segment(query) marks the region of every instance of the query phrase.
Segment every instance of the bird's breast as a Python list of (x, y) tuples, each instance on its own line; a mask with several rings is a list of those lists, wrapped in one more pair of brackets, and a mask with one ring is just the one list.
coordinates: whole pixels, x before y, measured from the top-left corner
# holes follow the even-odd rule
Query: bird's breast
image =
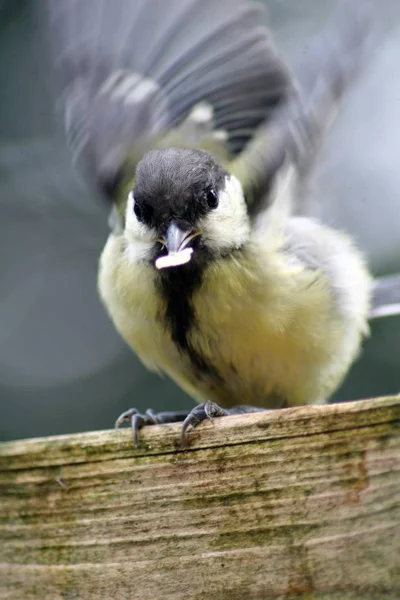
[(320, 366), (331, 350), (324, 348), (323, 329), (314, 318), (323, 319), (324, 309), (317, 313), (308, 306), (312, 298), (309, 291), (302, 301), (302, 290), (311, 289), (300, 270), (288, 277), (287, 264), (280, 281), (281, 264), (271, 262), (264, 264), (252, 256), (237, 255), (211, 262), (200, 274), (181, 267), (171, 270), (171, 276), (161, 280), (152, 266), (145, 263), (130, 263), (124, 255), (121, 240), (110, 238), (103, 252), (100, 265), (99, 284), (100, 293), (111, 317), (122, 336), (150, 369), (166, 372), (188, 393), (200, 401), (210, 399), (226, 406), (245, 404), (276, 407), (284, 403), (299, 404), (315, 397), (315, 373), (321, 372)]

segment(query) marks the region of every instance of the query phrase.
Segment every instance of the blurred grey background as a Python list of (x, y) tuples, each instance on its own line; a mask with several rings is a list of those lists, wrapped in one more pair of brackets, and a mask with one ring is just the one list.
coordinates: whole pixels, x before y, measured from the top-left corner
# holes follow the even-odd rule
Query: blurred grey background
[[(60, 126), (56, 121), (46, 78), (46, 52), (38, 31), (38, 6), (35, 0), (0, 0), (0, 191), (1, 207), (0, 230), (0, 385), (1, 439), (41, 436), (110, 427), (120, 412), (131, 406), (141, 409), (189, 409), (194, 403), (171, 382), (148, 373), (119, 338), (108, 320), (96, 294), (96, 274), (98, 257), (107, 236), (107, 209), (92, 193), (72, 167)], [(352, 233), (367, 255), (375, 274), (400, 272), (400, 79), (397, 74), (400, 61), (400, 25), (394, 23), (381, 49), (349, 95), (323, 151), (315, 182), (315, 192), (323, 220)], [(375, 321), (362, 355), (334, 400), (353, 399), (397, 392), (400, 388), (400, 317)], [(268, 0), (269, 18), (280, 53), (293, 65), (307, 54), (310, 36), (318, 32), (334, 4), (334, 0)]]

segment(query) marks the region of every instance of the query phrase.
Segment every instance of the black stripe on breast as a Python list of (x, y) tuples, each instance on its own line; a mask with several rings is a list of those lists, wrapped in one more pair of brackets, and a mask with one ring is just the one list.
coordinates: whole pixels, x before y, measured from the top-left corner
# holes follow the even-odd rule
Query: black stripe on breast
[(201, 253), (201, 262), (193, 260), (186, 264), (178, 267), (160, 270), (157, 285), (166, 305), (165, 318), (173, 341), (181, 352), (185, 353), (190, 359), (193, 366), (199, 374), (209, 375), (221, 381), (221, 378), (213, 365), (193, 348), (189, 342), (189, 333), (196, 325), (196, 319), (193, 304), (193, 295), (201, 286), (204, 271), (210, 258), (204, 250)]

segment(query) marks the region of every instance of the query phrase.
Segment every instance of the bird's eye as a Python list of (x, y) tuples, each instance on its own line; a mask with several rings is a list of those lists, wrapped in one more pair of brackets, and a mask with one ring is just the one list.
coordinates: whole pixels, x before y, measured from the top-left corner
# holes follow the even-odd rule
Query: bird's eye
[(210, 208), (213, 209), (217, 208), (218, 204), (218, 197), (216, 193), (213, 189), (209, 189), (206, 194), (207, 203)]
[(141, 199), (139, 201), (134, 195), (133, 191), (129, 194), (128, 198), (133, 204), (133, 210), (136, 217), (139, 222), (143, 223), (150, 224), (152, 217), (152, 207)]
[(135, 201), (133, 209), (135, 214), (138, 221), (141, 222), (144, 220), (144, 214), (143, 207)]
[(144, 219), (144, 210), (142, 205), (138, 203), (134, 195), (133, 191), (131, 191), (128, 197), (128, 201), (131, 201), (133, 206), (133, 210), (136, 217), (139, 222), (142, 222)]

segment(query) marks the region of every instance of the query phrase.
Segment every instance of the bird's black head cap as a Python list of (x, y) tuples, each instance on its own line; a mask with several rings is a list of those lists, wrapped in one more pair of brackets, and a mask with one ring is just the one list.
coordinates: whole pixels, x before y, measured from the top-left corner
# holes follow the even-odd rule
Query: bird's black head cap
[(161, 235), (173, 219), (182, 227), (193, 227), (199, 219), (217, 206), (219, 193), (224, 187), (226, 172), (208, 152), (199, 149), (179, 148), (154, 149), (143, 156), (137, 167), (134, 191), (134, 205), (138, 218), (148, 225), (157, 229)]

